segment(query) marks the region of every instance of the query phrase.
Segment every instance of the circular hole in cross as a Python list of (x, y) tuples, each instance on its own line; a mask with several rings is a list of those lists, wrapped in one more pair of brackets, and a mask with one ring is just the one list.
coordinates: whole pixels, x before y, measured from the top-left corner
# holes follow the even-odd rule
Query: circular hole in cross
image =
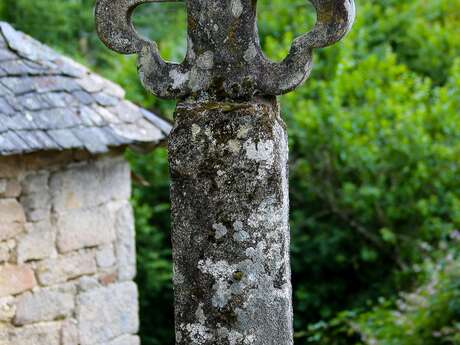
[(138, 6), (135, 10), (133, 16), (133, 23), (139, 34), (156, 42), (159, 48), (161, 57), (166, 60), (174, 62), (181, 62), (185, 59), (186, 51), (187, 29), (186, 11), (185, 2), (164, 2), (160, 3), (146, 3)]
[(267, 57), (275, 61), (281, 61), (287, 56), (293, 40), (297, 37), (309, 31), (314, 27), (316, 20), (316, 11), (312, 4), (306, 0), (263, 0), (258, 2), (257, 8), (258, 12), (258, 27), (261, 46), (264, 53)]

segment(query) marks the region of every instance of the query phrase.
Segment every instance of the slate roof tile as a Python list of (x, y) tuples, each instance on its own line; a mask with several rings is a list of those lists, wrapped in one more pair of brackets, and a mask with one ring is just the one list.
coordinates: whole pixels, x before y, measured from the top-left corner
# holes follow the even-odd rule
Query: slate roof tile
[(33, 111), (35, 110), (39, 110), (43, 108), (44, 101), (41, 98), (39, 94), (31, 93), (32, 94), (27, 94), (17, 97), (17, 99), (19, 103), (24, 109)]
[(2, 69), (5, 73), (5, 75), (14, 76), (29, 75), (33, 73), (33, 69), (26, 65), (23, 61), (19, 60), (10, 60), (1, 63), (1, 67)]
[(8, 129), (13, 131), (20, 130), (28, 130), (30, 131), (39, 129), (30, 112), (27, 112), (25, 117), (21, 114), (16, 114), (12, 116), (4, 117), (3, 122)]
[(33, 78), (27, 76), (21, 77), (16, 76), (12, 77), (7, 76), (0, 79), (0, 83), (2, 84), (15, 95), (19, 95), (35, 91), (36, 87)]
[(104, 107), (108, 107), (118, 105), (116, 104), (120, 103), (118, 98), (114, 96), (107, 94), (103, 92), (98, 92), (92, 95), (98, 104)]
[(51, 130), (47, 131), (47, 133), (53, 141), (57, 143), (61, 148), (66, 149), (70, 149), (76, 147), (80, 147), (83, 145), (81, 141), (73, 134), (72, 130), (64, 129), (54, 129), (56, 130)]
[(132, 123), (136, 121), (144, 116), (143, 113), (140, 108), (134, 105), (133, 103), (129, 102), (119, 102), (116, 106), (108, 108), (106, 109), (109, 111), (116, 114), (119, 119), (123, 122), (130, 123)]
[(95, 154), (100, 153), (106, 152), (110, 143), (110, 138), (105, 133), (105, 132), (98, 127), (80, 127), (72, 130), (72, 131), (77, 137), (84, 145), (88, 151)]
[(8, 50), (3, 49), (1, 50), (0, 51), (0, 62), (4, 63), (5, 62), (11, 60), (17, 59), (17, 55), (12, 52)]
[(97, 126), (99, 127), (107, 124), (107, 123), (96, 111), (91, 108), (87, 106), (82, 106), (84, 107), (80, 107), (80, 113), (79, 113), (82, 123), (87, 126)]
[(87, 105), (92, 104), (94, 101), (94, 97), (93, 99), (92, 95), (87, 92), (82, 90), (77, 90), (79, 91), (75, 91), (72, 93), (75, 98), (82, 104)]
[(6, 141), (5, 145), (3, 146), (2, 144), (2, 148), (0, 152), (9, 153), (13, 154), (16, 153), (27, 152), (31, 150), (31, 149), (18, 135), (15, 131), (9, 131), (4, 133), (3, 132), (2, 136)]
[(11, 107), (9, 103), (7, 102), (6, 97), (0, 97), (0, 114), (11, 115), (15, 114), (15, 110)]
[(85, 149), (93, 153), (106, 152), (110, 147), (132, 145), (150, 148), (165, 139), (171, 129), (171, 125), (156, 115), (129, 102), (124, 99), (125, 93), (121, 87), (91, 72), (87, 68), (68, 58), (63, 56), (28, 36), (15, 30), (8, 23), (0, 22), (0, 156), (48, 150)]

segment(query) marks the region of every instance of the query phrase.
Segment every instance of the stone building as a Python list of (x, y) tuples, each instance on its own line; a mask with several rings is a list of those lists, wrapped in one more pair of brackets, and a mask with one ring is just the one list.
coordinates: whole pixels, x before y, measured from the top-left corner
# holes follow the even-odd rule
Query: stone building
[(170, 129), (170, 125), (156, 116), (124, 100), (123, 89), (92, 73), (82, 66), (60, 55), (29, 37), (0, 22), (0, 345), (138, 345), (138, 312), (137, 289), (133, 279), (135, 275), (135, 246), (133, 213), (129, 201), (131, 190), (130, 169), (123, 157), (123, 150), (128, 146), (149, 150), (162, 142)]

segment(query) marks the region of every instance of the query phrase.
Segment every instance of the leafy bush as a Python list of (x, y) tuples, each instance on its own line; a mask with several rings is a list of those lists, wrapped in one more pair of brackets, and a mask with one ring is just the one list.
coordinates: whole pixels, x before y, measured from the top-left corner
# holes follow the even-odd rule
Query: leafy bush
[[(151, 345), (161, 345), (171, 343), (175, 337), (174, 330), (173, 298), (172, 285), (171, 243), (169, 237), (170, 222), (169, 211), (170, 207), (169, 200), (169, 192), (167, 154), (163, 147), (146, 156), (139, 156), (128, 151), (128, 157), (132, 165), (134, 178), (137, 186), (133, 192), (133, 204), (135, 212), (137, 235), (137, 265), (138, 269), (137, 280), (140, 296), (141, 327), (143, 343)], [(148, 176), (148, 181), (143, 179)]]
[(441, 242), (442, 247), (451, 246), (446, 255), (436, 261), (428, 258), (422, 265), (418, 266), (420, 278), (419, 285), (415, 290), (409, 293), (400, 293), (398, 297), (389, 299), (380, 298), (378, 304), (370, 310), (357, 312), (348, 311), (340, 313), (329, 323), (321, 322), (310, 326), (308, 332), (304, 332), (314, 344), (327, 344), (392, 345), (438, 345), (445, 344), (456, 345), (460, 344), (460, 280), (459, 247), (460, 233), (456, 230), (451, 235), (451, 243)]
[(396, 306), (392, 303), (383, 299), (377, 307), (359, 316), (352, 324), (355, 332), (360, 334), (363, 344), (370, 345), (374, 344), (387, 345), (436, 345), (447, 344), (456, 345), (460, 344), (460, 269), (458, 253), (452, 253), (435, 264), (431, 261), (425, 263), (424, 272), (426, 276), (426, 281), (412, 293), (402, 293), (396, 302)]

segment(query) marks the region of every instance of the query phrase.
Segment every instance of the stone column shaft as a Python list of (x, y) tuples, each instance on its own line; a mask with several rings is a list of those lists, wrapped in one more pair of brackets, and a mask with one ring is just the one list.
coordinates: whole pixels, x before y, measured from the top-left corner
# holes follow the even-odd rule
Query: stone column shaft
[(243, 103), (179, 103), (176, 110), (176, 123), (169, 140), (173, 231), (172, 236), (173, 243), (176, 329), (176, 345), (293, 345), (291, 289), (290, 279), (287, 163), (288, 153), (286, 129), (280, 116), (278, 104), (275, 98), (265, 98)]

